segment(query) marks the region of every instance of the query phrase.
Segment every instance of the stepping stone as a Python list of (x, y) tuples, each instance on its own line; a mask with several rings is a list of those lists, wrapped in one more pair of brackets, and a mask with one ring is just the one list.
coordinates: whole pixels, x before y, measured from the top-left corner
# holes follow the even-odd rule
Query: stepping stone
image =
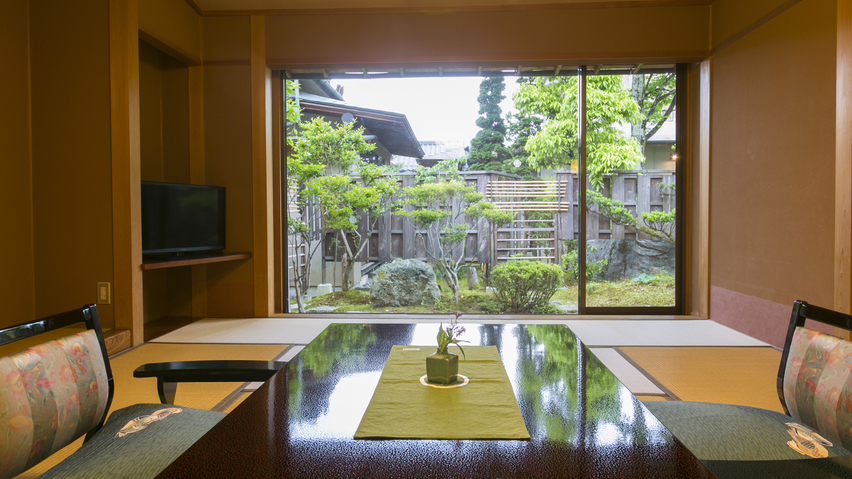
[(556, 305), (556, 308), (560, 311), (567, 313), (578, 313), (578, 307), (575, 305)]

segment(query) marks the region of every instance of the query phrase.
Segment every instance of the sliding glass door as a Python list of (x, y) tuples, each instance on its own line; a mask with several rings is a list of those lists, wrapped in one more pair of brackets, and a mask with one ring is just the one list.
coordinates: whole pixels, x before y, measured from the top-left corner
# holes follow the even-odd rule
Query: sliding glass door
[(584, 67), (581, 76), (580, 110), (585, 119), (580, 145), (581, 221), (585, 228), (578, 247), (581, 266), (579, 304), (581, 313), (677, 314), (681, 312), (681, 218), (683, 210), (678, 178), (681, 173), (683, 141), (679, 119), (683, 111), (679, 106), (678, 83), (684, 79), (676, 67), (640, 66), (629, 70), (619, 67)]

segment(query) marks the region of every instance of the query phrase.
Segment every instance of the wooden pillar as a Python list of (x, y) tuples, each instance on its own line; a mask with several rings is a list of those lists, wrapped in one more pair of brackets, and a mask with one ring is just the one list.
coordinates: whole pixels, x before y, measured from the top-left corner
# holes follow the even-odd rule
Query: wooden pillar
[(133, 346), (143, 344), (144, 338), (141, 238), (141, 189), (139, 97), (138, 0), (109, 0), (109, 26), (111, 142), (113, 251), (115, 316), (115, 328), (131, 330), (131, 341)]
[(837, 7), (836, 116), (836, 151), (835, 198), (834, 305), (834, 309), (847, 313), (852, 312), (852, 250), (852, 0), (838, 0)]
[(251, 80), (252, 156), (253, 220), (254, 310), (256, 317), (265, 317), (274, 313), (274, 268), (273, 263), (272, 178), (271, 83), (271, 70), (266, 66), (265, 49), (265, 16), (255, 14), (251, 19)]
[[(190, 183), (200, 185), (206, 185), (206, 165), (204, 145), (203, 72), (203, 66), (188, 66), (189, 117), (189, 153)], [(192, 317), (207, 317), (207, 268), (205, 264), (191, 266), (192, 302)]]

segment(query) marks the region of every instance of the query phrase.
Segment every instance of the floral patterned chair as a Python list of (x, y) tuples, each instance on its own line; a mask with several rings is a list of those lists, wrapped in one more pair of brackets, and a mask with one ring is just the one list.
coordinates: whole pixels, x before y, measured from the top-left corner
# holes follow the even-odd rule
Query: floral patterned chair
[(795, 301), (777, 378), (778, 394), (784, 413), (742, 406), (678, 401), (649, 402), (644, 405), (682, 442), (701, 460), (719, 464), (729, 461), (771, 461), (848, 456), (852, 450), (852, 342), (804, 327), (807, 319), (852, 331), (852, 316), (810, 305), (802, 301)]
[[(83, 447), (41, 476), (45, 478), (59, 477), (138, 478), (154, 477), (223, 417), (223, 413), (156, 404), (140, 404), (114, 411), (105, 421), (113, 396), (113, 380), (96, 307), (88, 306), (0, 331), (0, 346), (77, 323), (86, 323), (86, 331), (43, 343), (0, 359), (0, 373), (4, 379), (0, 391), (0, 436), (0, 479), (10, 478), (32, 467), (81, 436), (86, 435)], [(264, 381), (286, 364), (281, 362), (243, 361), (202, 361), (191, 363), (165, 363), (143, 366), (141, 376), (157, 376), (161, 399), (165, 398), (164, 385), (180, 381)]]

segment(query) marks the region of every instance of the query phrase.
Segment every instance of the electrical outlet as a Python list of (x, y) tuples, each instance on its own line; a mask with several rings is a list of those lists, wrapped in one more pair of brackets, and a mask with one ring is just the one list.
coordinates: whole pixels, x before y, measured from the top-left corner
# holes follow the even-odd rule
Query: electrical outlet
[(110, 286), (110, 282), (97, 282), (97, 304), (111, 304)]

